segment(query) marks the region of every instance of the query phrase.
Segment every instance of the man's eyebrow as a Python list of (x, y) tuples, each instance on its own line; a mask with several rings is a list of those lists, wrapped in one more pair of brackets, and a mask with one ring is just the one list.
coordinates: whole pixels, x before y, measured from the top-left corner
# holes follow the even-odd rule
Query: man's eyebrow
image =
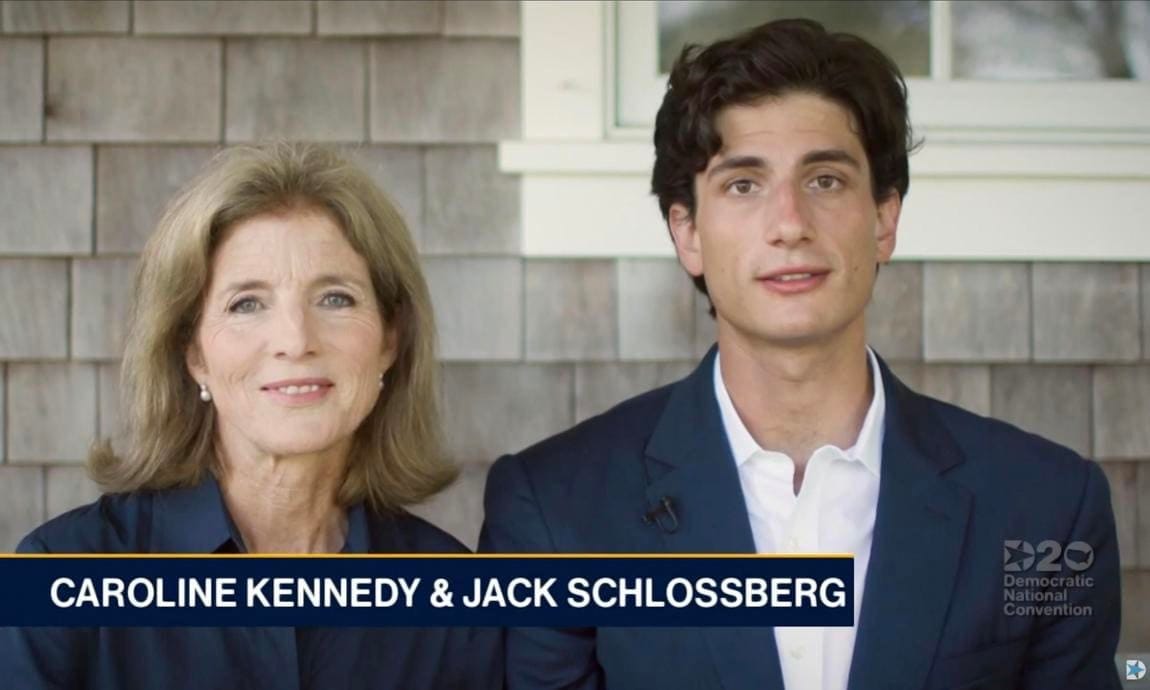
[(842, 163), (861, 171), (863, 166), (857, 159), (845, 150), (841, 149), (822, 149), (809, 152), (802, 157), (801, 161), (803, 165), (807, 165), (819, 163)]
[[(856, 158), (844, 149), (817, 149), (804, 154), (800, 161), (802, 165), (808, 165), (820, 163), (842, 163), (861, 171), (862, 165)], [(764, 169), (769, 167), (766, 161), (759, 156), (747, 155), (736, 155), (722, 160), (716, 164), (707, 172), (706, 177), (710, 178), (722, 172), (737, 169)]]
[(761, 157), (749, 155), (739, 155), (723, 159), (708, 171), (706, 175), (708, 179), (724, 171), (736, 169), (755, 168), (762, 169), (767, 167), (766, 161)]

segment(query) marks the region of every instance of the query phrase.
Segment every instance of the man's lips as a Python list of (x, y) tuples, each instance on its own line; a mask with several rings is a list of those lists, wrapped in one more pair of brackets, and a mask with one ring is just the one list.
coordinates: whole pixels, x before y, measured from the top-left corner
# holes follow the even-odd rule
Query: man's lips
[(801, 265), (782, 268), (759, 276), (755, 279), (773, 292), (784, 294), (793, 294), (809, 291), (821, 285), (830, 271), (822, 267)]
[(769, 280), (783, 282), (790, 280), (799, 280), (815, 276), (824, 275), (830, 271), (828, 269), (812, 265), (797, 265), (778, 269), (757, 276), (757, 280)]

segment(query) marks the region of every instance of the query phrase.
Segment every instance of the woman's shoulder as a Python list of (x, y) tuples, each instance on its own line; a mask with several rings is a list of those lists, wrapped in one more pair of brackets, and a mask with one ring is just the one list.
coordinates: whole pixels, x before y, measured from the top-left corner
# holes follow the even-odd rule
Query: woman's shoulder
[(122, 553), (141, 552), (145, 537), (142, 518), (150, 501), (151, 493), (126, 493), (122, 494), (105, 494), (95, 501), (68, 511), (42, 524), (22, 539), (15, 550), (19, 553)]
[(420, 553), (471, 553), (470, 549), (449, 533), (426, 520), (403, 510), (383, 514), (375, 513), (374, 520), (385, 529), (372, 529), (373, 536), (371, 550), (375, 552)]

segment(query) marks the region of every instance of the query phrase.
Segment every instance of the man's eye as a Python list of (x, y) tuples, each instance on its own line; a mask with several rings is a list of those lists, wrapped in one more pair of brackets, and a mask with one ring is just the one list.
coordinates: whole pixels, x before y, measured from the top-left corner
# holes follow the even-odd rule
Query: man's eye
[(729, 184), (728, 189), (733, 191), (737, 194), (742, 195), (751, 193), (755, 188), (755, 183), (749, 180), (741, 179), (740, 180), (736, 180)]
[(841, 187), (841, 180), (835, 176), (829, 175), (818, 175), (813, 182), (815, 187), (820, 190), (825, 191), (833, 190)]
[(243, 314), (252, 313), (259, 310), (262, 306), (256, 298), (252, 297), (244, 297), (233, 302), (228, 308), (228, 313), (236, 313)]
[(355, 300), (350, 296), (344, 293), (335, 292), (325, 294), (321, 300), (321, 306), (330, 307), (349, 307), (355, 305)]

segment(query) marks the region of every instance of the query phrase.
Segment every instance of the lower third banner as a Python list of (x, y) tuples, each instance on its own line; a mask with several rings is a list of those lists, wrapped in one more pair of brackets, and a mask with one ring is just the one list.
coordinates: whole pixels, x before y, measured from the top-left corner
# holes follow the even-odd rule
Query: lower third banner
[(585, 627), (618, 626), (848, 626), (853, 624), (853, 557), (843, 556), (618, 556), (475, 556), (149, 556), (13, 555), (0, 558), (0, 626), (355, 626), (509, 626)]

